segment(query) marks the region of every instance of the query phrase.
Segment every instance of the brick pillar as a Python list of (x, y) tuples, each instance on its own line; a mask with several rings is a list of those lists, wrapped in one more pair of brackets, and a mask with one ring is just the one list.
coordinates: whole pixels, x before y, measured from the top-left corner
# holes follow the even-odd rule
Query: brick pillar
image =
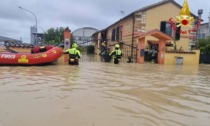
[(140, 38), (138, 44), (137, 58), (137, 63), (142, 64), (144, 64), (144, 55), (140, 55), (142, 50), (143, 52), (145, 48), (145, 36), (144, 38)]
[(165, 50), (165, 44), (166, 44), (165, 40), (161, 39), (159, 41), (158, 56), (158, 64), (164, 64), (164, 60)]
[(71, 32), (68, 27), (64, 30), (64, 49), (69, 49), (70, 47), (70, 46)]
[[(71, 44), (70, 40), (71, 38), (71, 30), (67, 27), (64, 31), (64, 50), (69, 49)], [(64, 54), (64, 62), (67, 63), (68, 63), (69, 57), (69, 55), (68, 54)]]

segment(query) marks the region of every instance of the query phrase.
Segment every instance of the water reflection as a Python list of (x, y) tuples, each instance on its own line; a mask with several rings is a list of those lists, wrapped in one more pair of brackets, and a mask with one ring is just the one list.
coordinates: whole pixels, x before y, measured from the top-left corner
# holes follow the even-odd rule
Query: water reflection
[(140, 64), (129, 64), (123, 63), (116, 65), (111, 63), (89, 62), (81, 62), (79, 66), (58, 65), (41, 67), (37, 66), (31, 67), (10, 67), (4, 66), (0, 68), (0, 126), (12, 126), (16, 125), (21, 126), (59, 126), (57, 125), (67, 126), (71, 125), (78, 126), (138, 126), (142, 125), (153, 126), (208, 126), (210, 122), (210, 84), (210, 68), (208, 65), (192, 66), (173, 66), (150, 64), (138, 65)]

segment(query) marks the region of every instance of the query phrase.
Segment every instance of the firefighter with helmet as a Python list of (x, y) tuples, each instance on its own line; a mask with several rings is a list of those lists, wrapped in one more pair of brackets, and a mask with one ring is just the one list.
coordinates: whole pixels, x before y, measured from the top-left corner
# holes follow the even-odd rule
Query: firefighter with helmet
[(117, 44), (115, 45), (115, 49), (108, 55), (114, 58), (114, 64), (119, 64), (119, 62), (122, 56), (122, 51), (120, 50), (120, 46), (121, 45)]
[(80, 51), (76, 48), (79, 46), (75, 43), (73, 43), (72, 46), (72, 48), (68, 49), (65, 51), (64, 50), (64, 54), (69, 54), (69, 65), (79, 65), (79, 60), (81, 56)]

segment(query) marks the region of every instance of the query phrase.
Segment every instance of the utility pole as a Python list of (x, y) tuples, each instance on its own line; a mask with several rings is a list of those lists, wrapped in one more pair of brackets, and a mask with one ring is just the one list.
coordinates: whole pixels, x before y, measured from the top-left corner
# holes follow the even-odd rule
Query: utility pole
[(35, 21), (36, 25), (35, 23), (36, 28), (35, 31), (36, 29), (35, 34), (35, 42), (32, 44), (37, 45), (38, 45), (37, 36), (37, 18), (35, 14), (29, 10), (26, 9), (19, 6), (18, 7), (18, 8), (26, 11), (31, 13), (35, 18)]
[(134, 44), (134, 40), (133, 36), (134, 38), (135, 25), (135, 14), (132, 15), (133, 23), (132, 34), (131, 38), (132, 37), (131, 50), (131, 61), (133, 61), (133, 48)]
[[(201, 16), (203, 12), (203, 9), (199, 9), (198, 12), (198, 16), (197, 23), (200, 19), (201, 22)], [(197, 41), (198, 41), (200, 34), (200, 28), (198, 27), (197, 34), (196, 38), (197, 36)]]
[(125, 10), (121, 10), (120, 12), (122, 16), (121, 20), (124, 16), (125, 12)]

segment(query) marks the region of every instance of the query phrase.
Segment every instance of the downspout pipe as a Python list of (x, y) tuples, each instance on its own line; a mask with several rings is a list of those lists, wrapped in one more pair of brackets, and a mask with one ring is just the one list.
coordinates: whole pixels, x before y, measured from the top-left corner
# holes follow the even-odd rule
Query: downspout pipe
[(135, 23), (135, 14), (134, 12), (132, 16), (133, 22), (132, 34), (131, 38), (132, 37), (131, 50), (131, 61), (133, 61), (133, 50), (134, 40), (133, 36), (134, 37)]

